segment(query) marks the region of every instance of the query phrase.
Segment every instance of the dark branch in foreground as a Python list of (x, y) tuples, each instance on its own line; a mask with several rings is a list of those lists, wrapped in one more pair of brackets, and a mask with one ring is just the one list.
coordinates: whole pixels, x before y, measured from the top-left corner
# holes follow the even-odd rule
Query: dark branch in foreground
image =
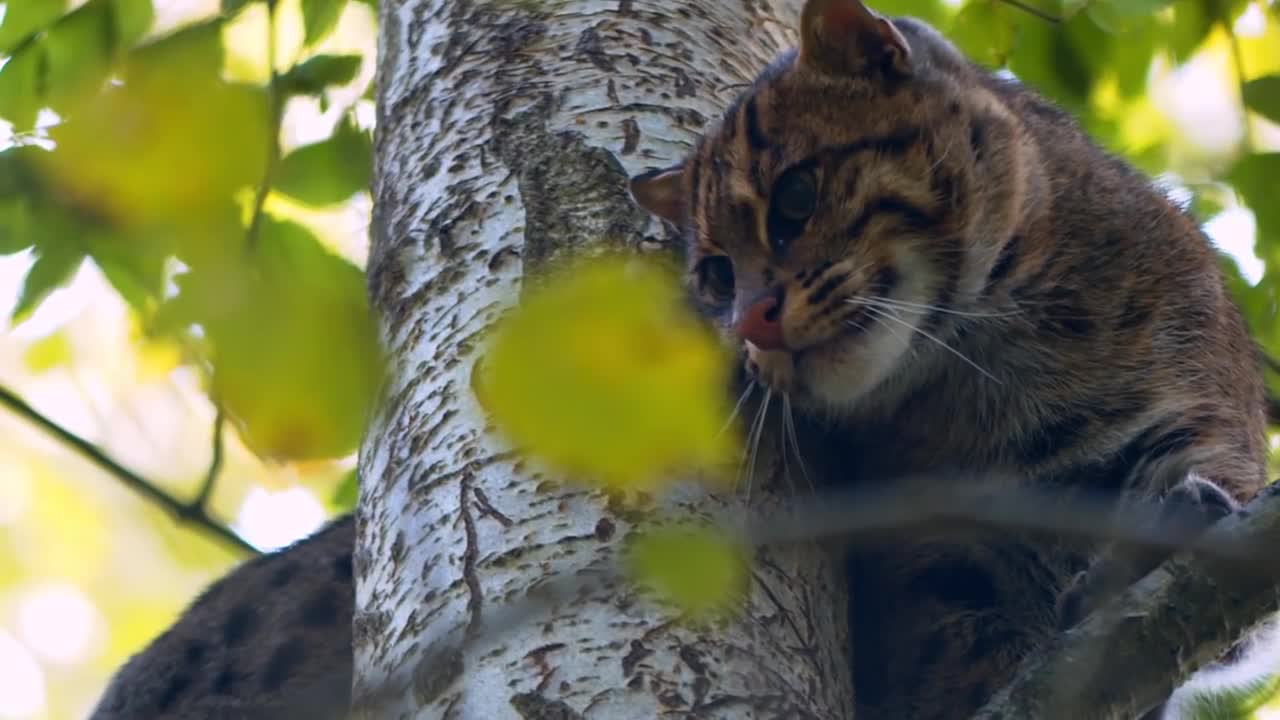
[[(1196, 670), (1222, 656), (1230, 646), (1280, 608), (1280, 565), (1273, 559), (1280, 536), (1280, 487), (1272, 484), (1240, 512), (1217, 522), (1189, 552), (1175, 556), (1067, 633), (1059, 636), (1051, 647), (1025, 660), (1016, 678), (975, 717), (985, 720), (1032, 717), (1045, 719), (1125, 716), (1157, 704)], [(1230, 563), (1198, 551), (1201, 547), (1232, 548)]]
[(209, 516), (204, 503), (221, 462), (221, 413), (216, 421), (215, 438), (215, 456), (200, 495), (194, 503), (184, 503), (173, 497), (150, 482), (122, 466), (96, 446), (62, 427), (37, 411), (9, 389), (0, 386), (0, 403), (72, 448), (103, 470), (112, 475), (148, 500), (158, 505), (171, 514), (177, 522), (191, 524), (237, 549), (259, 555), (259, 550), (235, 533)]
[[(862, 488), (795, 499), (727, 518), (727, 529), (752, 546), (836, 539), (853, 544), (874, 536), (918, 528), (952, 528), (958, 534), (980, 530), (1048, 533), (1180, 553), (1024, 664), (1016, 680), (993, 699), (978, 717), (990, 720), (1134, 717), (1133, 708), (1155, 706), (1195, 671), (1218, 658), (1249, 629), (1280, 608), (1280, 565), (1271, 560), (1280, 537), (1280, 486), (1272, 485), (1237, 515), (1227, 517), (1205, 533), (1195, 512), (1178, 512), (1151, 500), (1127, 500), (1119, 506), (1114, 495), (1020, 487), (1011, 478), (947, 478), (948, 482), (906, 482), (887, 488)], [(548, 578), (535, 593), (488, 609), (480, 634), (463, 638), (460, 628), (424, 653), (416, 667), (390, 675), (380, 687), (365, 689), (357, 698), (358, 705), (368, 711), (408, 690), (413, 676), (452, 679), (458, 672), (457, 658), (471, 643), (496, 641), (508, 628), (535, 620), (539, 613), (597, 583), (631, 579), (616, 562), (601, 562)]]

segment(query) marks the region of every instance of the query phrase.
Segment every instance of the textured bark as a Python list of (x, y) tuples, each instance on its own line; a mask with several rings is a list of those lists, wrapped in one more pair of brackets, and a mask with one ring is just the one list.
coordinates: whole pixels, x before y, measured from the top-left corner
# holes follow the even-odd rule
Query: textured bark
[[(374, 237), (369, 261), (370, 289), (394, 366), (384, 402), (363, 449), (356, 553), (355, 710), (371, 717), (543, 718), (651, 718), (669, 716), (842, 718), (852, 716), (843, 597), (837, 564), (812, 544), (762, 550), (756, 555), (747, 613), (710, 630), (686, 627), (607, 571), (634, 524), (598, 494), (557, 485), (511, 454), (484, 418), (471, 390), (483, 333), (518, 297), (527, 281), (557, 259), (606, 248), (671, 251), (676, 245), (628, 199), (628, 175), (676, 160), (737, 90), (785, 46), (797, 9), (764, 2), (688, 4), (680, 0), (552, 3), (402, 0), (382, 3)], [(710, 517), (739, 501), (694, 490), (665, 502), (663, 519)], [(582, 587), (531, 605), (534, 590), (570, 579)], [(765, 447), (758, 462), (765, 475), (780, 473), (773, 447)]]

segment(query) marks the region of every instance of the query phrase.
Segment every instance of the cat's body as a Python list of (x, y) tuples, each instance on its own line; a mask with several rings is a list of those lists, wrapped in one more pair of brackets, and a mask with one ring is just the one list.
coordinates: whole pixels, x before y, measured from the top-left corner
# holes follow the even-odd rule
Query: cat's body
[[(639, 203), (686, 230), (695, 293), (709, 313), (742, 336), (754, 378), (809, 412), (799, 444), (821, 477), (839, 482), (891, 482), (907, 474), (990, 473), (1063, 488), (1112, 489), (1154, 498), (1178, 496), (1222, 513), (1264, 483), (1263, 391), (1249, 335), (1223, 287), (1214, 254), (1193, 221), (1137, 173), (1097, 149), (1068, 117), (1025, 88), (973, 66), (932, 30), (913, 20), (887, 24), (855, 0), (810, 0), (805, 8), (800, 50), (776, 62), (704, 138), (680, 169), (644, 174), (631, 185)], [(1063, 593), (1101, 549), (999, 534), (967, 539), (917, 537), (860, 549), (850, 562), (854, 671), (860, 719), (927, 720), (965, 717), (1003, 683), (1019, 658), (1097, 601), (1086, 592), (1061, 613)], [(240, 568), (211, 589), (173, 628), (120, 672), (94, 719), (234, 717), (278, 675), (271, 662), (291, 640), (313, 593), (336, 591), (344, 598), (336, 623), (350, 625), (350, 576), (336, 580), (329, 569), (350, 557), (353, 524), (348, 518), (320, 536)], [(350, 632), (334, 626), (308, 635), (327, 646), (302, 655), (273, 697), (283, 703), (316, 688), (350, 688)], [(258, 624), (255, 638), (218, 646), (246, 602), (278, 625)], [(286, 567), (310, 573), (319, 587), (273, 589), (269, 580)], [(217, 679), (226, 668), (245, 674), (234, 695), (217, 699)]]
[(352, 676), (352, 650), (354, 517), (348, 514), (295, 545), (244, 563), (204, 591), (173, 625), (118, 671), (89, 720), (340, 720), (347, 716)]
[[(879, 18), (856, 0), (809, 0), (804, 10), (800, 49), (777, 60), (702, 139), (681, 166), (638, 176), (631, 187), (640, 204), (684, 230), (693, 294), (735, 337), (754, 381), (814, 416), (799, 448), (826, 462), (820, 476), (841, 483), (888, 483), (907, 476), (1012, 478), (1045, 487), (1099, 491), (1192, 504), (1216, 519), (1265, 483), (1264, 396), (1255, 348), (1225, 289), (1211, 246), (1192, 218), (1128, 165), (1098, 149), (1067, 115), (1015, 81), (978, 69), (924, 23)], [(1116, 554), (1090, 573), (1103, 548), (1001, 533), (962, 539), (916, 535), (857, 550), (850, 562), (855, 687), (860, 720), (967, 718), (1009, 679), (1019, 659), (1159, 559)]]

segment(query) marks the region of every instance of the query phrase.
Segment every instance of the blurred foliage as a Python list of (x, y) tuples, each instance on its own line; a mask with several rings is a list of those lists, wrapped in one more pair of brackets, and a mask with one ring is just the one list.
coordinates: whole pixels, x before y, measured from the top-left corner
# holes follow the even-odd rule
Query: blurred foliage
[(689, 472), (723, 470), (740, 451), (735, 434), (724, 427), (730, 414), (728, 360), (722, 345), (684, 302), (677, 272), (642, 257), (605, 256), (561, 267), (536, 287), (496, 326), (476, 384), (476, 394), (500, 427), (520, 448), (551, 465), (559, 474), (616, 489), (649, 490)]
[[(363, 227), (339, 237), (333, 220), (355, 211), (366, 222), (372, 151), (369, 132), (375, 0), (9, 0), (0, 22), (0, 116), (13, 130), (0, 153), (0, 275), (20, 267), (7, 320), (12, 341), (0, 346), (0, 381), (59, 409), (54, 415), (178, 494), (196, 489), (206, 469), (212, 402), (221, 404), (235, 430), (211, 508), (243, 519), (261, 487), (285, 496), (300, 481), (332, 512), (354, 506), (357, 490), (351, 458), (380, 384), (383, 365), (362, 287)], [(1103, 145), (1166, 183), (1202, 221), (1217, 223), (1219, 240), (1244, 241), (1252, 217), (1257, 269), (1240, 246), (1221, 263), (1256, 335), (1268, 352), (1280, 356), (1276, 308), (1280, 246), (1280, 2), (1272, 0), (878, 0), (876, 10), (926, 18), (983, 63), (1006, 68), (1072, 112)], [(12, 647), (28, 647), (44, 672), (44, 694), (31, 712), (16, 711), (19, 686), (0, 678), (0, 716), (75, 717), (82, 715), (113, 668), (167, 625), (190, 597), (238, 558), (165, 517), (6, 416), (0, 447), (8, 474), (0, 484), (0, 664), (15, 669)], [(662, 468), (692, 458), (711, 463), (737, 441), (718, 434), (723, 411), (717, 366), (694, 330), (671, 333), (669, 285), (620, 278), (608, 267), (517, 313), (496, 340), (480, 395), (514, 438), (578, 473), (597, 475), (612, 486), (646, 487)], [(632, 570), (687, 610), (718, 607), (739, 590), (739, 549), (724, 539), (679, 529), (639, 535), (630, 556)], [(75, 659), (51, 645), (32, 617), (47, 597), (63, 597), (74, 588), (90, 621)], [(647, 463), (602, 464), (583, 445), (630, 458), (591, 427), (600, 413), (627, 418), (650, 451)], [(537, 403), (545, 382), (578, 382), (583, 403)], [(1237, 717), (1256, 706), (1259, 689), (1218, 700), (1212, 717)], [(60, 291), (88, 285), (100, 277), (95, 297), (69, 318)], [(545, 322), (564, 303), (608, 311), (565, 324)], [(581, 352), (539, 353), (536, 348), (569, 344)], [(653, 421), (687, 416), (687, 425)], [(69, 609), (53, 625), (71, 626)]]

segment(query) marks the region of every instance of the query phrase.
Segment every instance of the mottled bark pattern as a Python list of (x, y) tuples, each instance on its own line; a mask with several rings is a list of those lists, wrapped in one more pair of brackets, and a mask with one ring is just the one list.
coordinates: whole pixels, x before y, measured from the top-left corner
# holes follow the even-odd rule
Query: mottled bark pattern
[[(356, 545), (355, 695), (357, 711), (378, 717), (523, 718), (790, 717), (838, 718), (851, 716), (842, 591), (836, 565), (812, 548), (769, 549), (758, 553), (747, 616), (705, 632), (670, 624), (670, 617), (626, 585), (606, 580), (498, 634), (490, 624), (494, 614), (521, 603), (540, 582), (609, 564), (633, 525), (597, 495), (552, 484), (506, 450), (477, 405), (470, 387), (483, 333), (547, 264), (574, 254), (612, 247), (651, 249), (671, 246), (660, 229), (629, 202), (627, 176), (676, 160), (751, 74), (789, 43), (796, 10), (771, 3), (599, 2), (550, 3), (383, 0), (375, 220), (370, 262), (370, 289), (395, 366), (381, 413), (362, 452), (362, 493)], [(673, 519), (720, 512), (730, 501), (694, 493), (668, 503), (662, 516)], [(759, 462), (763, 472), (778, 466), (767, 447)]]

